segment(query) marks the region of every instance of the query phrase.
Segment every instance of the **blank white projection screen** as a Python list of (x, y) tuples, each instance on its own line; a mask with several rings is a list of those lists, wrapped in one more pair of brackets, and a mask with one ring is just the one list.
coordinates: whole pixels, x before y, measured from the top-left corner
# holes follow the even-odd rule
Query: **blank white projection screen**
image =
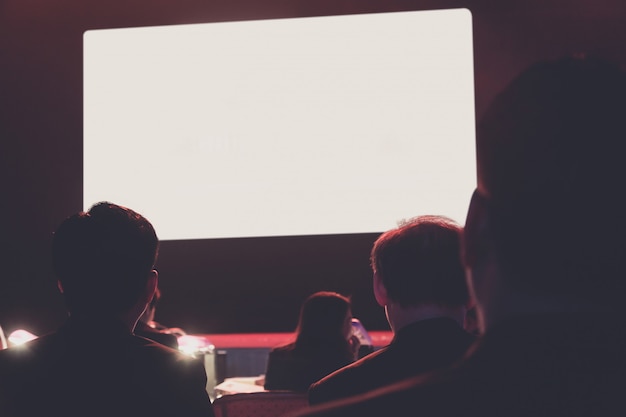
[(161, 240), (362, 233), (380, 232), (395, 227), (398, 221), (424, 214), (443, 214), (463, 224), (471, 193), (476, 185), (474, 129), (474, 88), (471, 13), (465, 9), (407, 12), (98, 30), (84, 33), (84, 208), (105, 200), (130, 207), (146, 216), (154, 225)]

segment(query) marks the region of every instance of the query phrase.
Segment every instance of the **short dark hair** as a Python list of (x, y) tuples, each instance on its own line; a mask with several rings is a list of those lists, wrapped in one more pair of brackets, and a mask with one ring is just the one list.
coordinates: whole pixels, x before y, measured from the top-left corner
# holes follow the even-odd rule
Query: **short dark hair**
[(127, 311), (138, 301), (156, 261), (158, 249), (158, 239), (154, 229), (148, 220), (131, 209), (106, 202), (93, 205), (87, 212), (81, 212), (69, 217), (62, 223), (54, 234), (52, 247), (54, 271), (63, 288), (63, 293), (67, 307), (70, 312), (113, 312), (117, 313)]
[(626, 166), (623, 149), (626, 144), (626, 75), (617, 64), (594, 58), (569, 57), (564, 59), (537, 64), (520, 74), (494, 101), (477, 128), (478, 192), (488, 203), (491, 228), (498, 259), (505, 277), (525, 291), (546, 294), (575, 294), (579, 296), (604, 298), (613, 294), (623, 300), (626, 268)]
[(441, 216), (420, 216), (403, 223), (398, 227), (382, 234), (374, 243), (371, 253), (371, 265), (374, 272), (381, 279), (390, 299), (405, 307), (426, 304), (434, 304), (455, 307), (467, 303), (469, 297), (460, 250), (462, 228), (451, 219)]

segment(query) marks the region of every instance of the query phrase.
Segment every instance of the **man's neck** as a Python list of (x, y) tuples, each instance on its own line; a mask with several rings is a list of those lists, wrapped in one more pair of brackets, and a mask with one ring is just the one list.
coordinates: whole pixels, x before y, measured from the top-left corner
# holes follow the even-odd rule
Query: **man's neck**
[(139, 316), (137, 316), (136, 312), (130, 311), (129, 312), (117, 313), (112, 313), (104, 314), (101, 312), (76, 312), (70, 313), (70, 317), (72, 317), (81, 320), (99, 320), (119, 322), (129, 329), (132, 332), (134, 329), (138, 320)]
[(394, 304), (386, 307), (387, 317), (390, 325), (394, 333), (398, 332), (402, 328), (408, 325), (419, 321), (437, 318), (449, 318), (455, 321), (462, 327), (466, 312), (465, 307), (448, 307), (431, 304), (406, 307), (401, 307)]

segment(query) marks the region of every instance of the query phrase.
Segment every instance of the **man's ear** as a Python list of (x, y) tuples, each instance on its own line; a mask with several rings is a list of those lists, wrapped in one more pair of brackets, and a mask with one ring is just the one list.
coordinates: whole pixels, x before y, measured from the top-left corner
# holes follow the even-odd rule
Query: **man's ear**
[(144, 295), (145, 299), (145, 303), (148, 304), (153, 298), (155, 293), (158, 286), (158, 271), (153, 269), (150, 273), (146, 285)]
[(62, 284), (60, 280), (57, 280), (57, 287), (61, 294), (63, 294), (63, 288)]
[(488, 202), (478, 191), (474, 191), (471, 200), (463, 232), (462, 245), (462, 260), (466, 268), (473, 268), (483, 261), (487, 255), (490, 244), (489, 218), (488, 214), (489, 210), (488, 206)]
[(381, 307), (385, 307), (388, 303), (389, 299), (388, 296), (387, 291), (380, 277), (377, 273), (374, 273), (373, 282), (373, 290), (375, 298), (377, 302)]

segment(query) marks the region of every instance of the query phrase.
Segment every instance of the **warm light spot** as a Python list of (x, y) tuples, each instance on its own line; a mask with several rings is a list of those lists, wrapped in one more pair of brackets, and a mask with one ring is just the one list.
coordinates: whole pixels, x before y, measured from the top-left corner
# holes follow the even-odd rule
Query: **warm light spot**
[(179, 350), (184, 353), (192, 356), (199, 353), (208, 353), (214, 351), (215, 347), (206, 337), (201, 336), (187, 335), (182, 336), (178, 337)]
[(37, 339), (35, 338), (39, 337), (23, 329), (13, 331), (9, 336), (8, 339), (10, 346), (16, 346), (21, 345), (32, 340)]

